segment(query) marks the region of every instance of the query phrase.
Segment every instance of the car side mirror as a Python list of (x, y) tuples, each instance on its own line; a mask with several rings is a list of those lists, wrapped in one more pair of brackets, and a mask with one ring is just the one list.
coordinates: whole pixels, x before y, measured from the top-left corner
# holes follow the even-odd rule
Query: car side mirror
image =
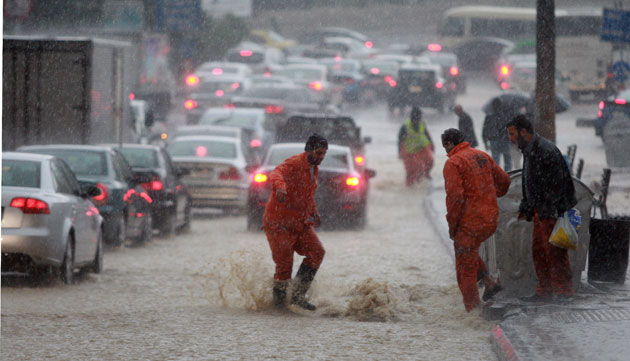
[(93, 185), (85, 185), (81, 187), (81, 197), (84, 198), (88, 198), (95, 197), (101, 195), (101, 189)]
[(366, 174), (368, 178), (372, 178), (376, 176), (377, 172), (375, 170), (371, 169), (367, 169), (366, 172)]
[(364, 143), (367, 144), (372, 142), (372, 138), (371, 136), (367, 136), (363, 138)]

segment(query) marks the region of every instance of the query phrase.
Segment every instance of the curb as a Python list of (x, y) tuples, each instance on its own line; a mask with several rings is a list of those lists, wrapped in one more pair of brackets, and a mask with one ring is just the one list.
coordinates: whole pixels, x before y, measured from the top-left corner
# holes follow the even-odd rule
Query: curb
[[(441, 242), (446, 249), (454, 264), (455, 260), (452, 240), (448, 237), (448, 226), (446, 225), (445, 212), (442, 215), (439, 208), (434, 203), (437, 196), (436, 188), (432, 188), (425, 198), (423, 200), (423, 206), (427, 214), (435, 232), (438, 236)], [(439, 222), (441, 218), (443, 221)]]
[(520, 360), (514, 348), (505, 334), (504, 330), (502, 329), (500, 325), (496, 325), (491, 331), (491, 339), (493, 347), (495, 353), (501, 361), (515, 361)]

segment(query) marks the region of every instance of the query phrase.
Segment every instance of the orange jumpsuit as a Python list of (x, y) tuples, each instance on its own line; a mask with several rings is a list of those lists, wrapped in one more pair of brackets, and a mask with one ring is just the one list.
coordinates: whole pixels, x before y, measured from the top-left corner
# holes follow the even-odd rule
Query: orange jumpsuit
[[(325, 251), (313, 229), (310, 219), (311, 215), (318, 214), (314, 196), (317, 186), (318, 166), (313, 167), (312, 174), (306, 153), (301, 153), (287, 159), (270, 173), (270, 180), (272, 187), (272, 192), (266, 205), (263, 221), (263, 228), (266, 234), (272, 253), (272, 257), (276, 265), (274, 280), (287, 280), (291, 278), (293, 263), (293, 253), (296, 252), (300, 255), (305, 256), (303, 263), (313, 269), (318, 269), (323, 259)], [(286, 200), (280, 204), (276, 199), (276, 192), (279, 188), (286, 191)]]
[(445, 182), (447, 213), (446, 217), (449, 225), (449, 233), (454, 242), (457, 278), (458, 284), (463, 296), (463, 300), (467, 311), (471, 310), (481, 303), (477, 287), (477, 273), (482, 272), (487, 272), (487, 268), (479, 256), (478, 250), (482, 242), (492, 235), (496, 231), (499, 213), (497, 199), (507, 193), (511, 180), (508, 174), (499, 167), (489, 154), (481, 151), (471, 148), (468, 142), (462, 142), (453, 148), (449, 153), (443, 171)]

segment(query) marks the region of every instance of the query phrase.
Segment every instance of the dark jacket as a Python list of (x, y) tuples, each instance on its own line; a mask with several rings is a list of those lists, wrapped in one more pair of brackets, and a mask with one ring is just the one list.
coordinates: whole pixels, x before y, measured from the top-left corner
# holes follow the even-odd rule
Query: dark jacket
[(494, 113), (486, 115), (483, 126), (482, 131), (482, 136), (483, 142), (487, 144), (488, 141), (508, 141), (506, 126), (508, 122), (507, 118), (504, 114), (500, 113)]
[(535, 210), (540, 219), (554, 218), (576, 205), (577, 201), (572, 178), (566, 162), (559, 149), (547, 139), (535, 135), (531, 142), (523, 152), (524, 156), (523, 167), (523, 182), (522, 186), (523, 198), (519, 207), (519, 213), (529, 221), (533, 218)]
[(475, 133), (472, 119), (468, 114), (464, 112), (461, 117), (459, 115), (458, 126), (459, 130), (463, 133), (465, 141), (469, 143), (471, 147), (475, 148), (478, 146), (478, 142)]

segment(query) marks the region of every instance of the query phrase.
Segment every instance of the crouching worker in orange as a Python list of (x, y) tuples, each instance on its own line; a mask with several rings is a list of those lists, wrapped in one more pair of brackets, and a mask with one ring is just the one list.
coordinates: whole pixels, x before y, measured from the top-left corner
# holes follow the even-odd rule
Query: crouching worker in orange
[(270, 177), (272, 192), (267, 203), (263, 219), (263, 228), (267, 237), (275, 264), (274, 285), (273, 290), (274, 304), (279, 307), (284, 307), (288, 283), (291, 278), (294, 252), (305, 257), (302, 262), (296, 275), (296, 281), (290, 302), (308, 310), (316, 310), (315, 306), (306, 300), (305, 296), (323, 259), (325, 251), (314, 231), (313, 226), (317, 227), (322, 223), (314, 199), (314, 195), (317, 187), (318, 167), (325, 157), (328, 147), (327, 140), (318, 134), (314, 134), (306, 141), (305, 152), (288, 158), (271, 172)]
[(499, 167), (490, 155), (482, 151), (472, 148), (459, 130), (451, 128), (442, 133), (442, 144), (448, 155), (443, 171), (445, 182), (447, 213), (446, 217), (449, 225), (449, 234), (454, 243), (456, 270), (458, 284), (463, 296), (464, 305), (468, 313), (481, 304), (477, 285), (478, 277), (484, 281), (485, 289), (483, 297), (484, 301), (489, 299), (502, 289), (500, 284), (489, 277), (487, 269), (478, 252), (480, 245), (496, 231), (499, 213), (497, 199), (507, 193), (511, 180), (508, 174)]

